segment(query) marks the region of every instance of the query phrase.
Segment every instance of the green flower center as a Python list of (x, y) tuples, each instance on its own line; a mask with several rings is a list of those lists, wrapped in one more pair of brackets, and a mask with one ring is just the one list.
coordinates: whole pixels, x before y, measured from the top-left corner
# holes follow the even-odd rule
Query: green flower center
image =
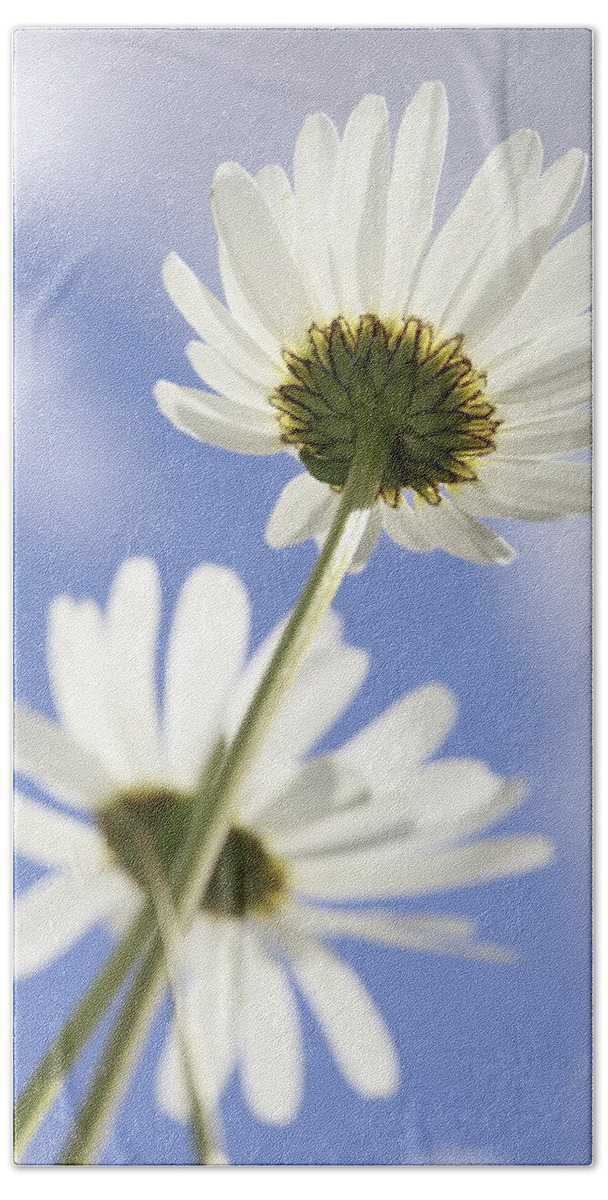
[[(149, 846), (153, 846), (157, 862), (167, 877), (188, 834), (192, 796), (167, 789), (147, 788), (122, 794), (98, 814), (98, 823), (115, 858), (136, 883), (145, 888), (146, 884), (145, 864)], [(222, 917), (240, 918), (250, 913), (265, 913), (277, 907), (285, 896), (287, 885), (287, 871), (282, 861), (269, 853), (259, 838), (247, 829), (235, 826), (229, 832), (200, 905), (202, 911)]]
[(345, 486), (360, 431), (372, 425), (386, 437), (390, 450), (378, 495), (394, 508), (400, 503), (402, 489), (411, 490), (433, 505), (441, 500), (440, 486), (475, 480), (477, 459), (495, 450), (495, 434), (500, 422), (485, 393), (486, 375), (476, 370), (462, 348), (462, 334), (443, 341), (436, 337), (431, 326), (412, 316), (388, 325), (368, 313), (352, 323), (340, 316), (326, 326), (311, 325), (303, 352), (283, 351), (288, 377), (270, 398), (278, 411), (282, 441), (298, 448), (299, 458), (315, 478), (339, 490)]

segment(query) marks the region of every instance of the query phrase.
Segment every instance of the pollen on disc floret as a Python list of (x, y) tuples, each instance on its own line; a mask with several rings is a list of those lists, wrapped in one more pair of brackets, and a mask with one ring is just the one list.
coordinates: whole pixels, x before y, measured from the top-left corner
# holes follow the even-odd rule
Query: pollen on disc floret
[(326, 325), (312, 324), (300, 351), (283, 349), (287, 378), (273, 393), (270, 401), (277, 410), (283, 443), (296, 447), (300, 458), (313, 477), (339, 490), (345, 485), (361, 429), (372, 421), (380, 436), (385, 436), (389, 450), (378, 497), (395, 508), (401, 501), (401, 490), (411, 490), (433, 506), (441, 501), (441, 486), (476, 480), (476, 460), (495, 451), (495, 435), (500, 422), (486, 392), (486, 377), (464, 352), (462, 334), (444, 340), (436, 336), (431, 325), (414, 316), (388, 323), (369, 313), (351, 321), (340, 315)]

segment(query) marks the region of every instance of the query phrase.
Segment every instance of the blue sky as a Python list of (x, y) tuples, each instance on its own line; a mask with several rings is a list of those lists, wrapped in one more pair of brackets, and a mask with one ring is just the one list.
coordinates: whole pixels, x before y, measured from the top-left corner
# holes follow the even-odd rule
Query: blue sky
[[(234, 158), (251, 170), (276, 161), (289, 170), (295, 137), (305, 116), (320, 107), (342, 125), (355, 103), (368, 90), (386, 95), (394, 128), (419, 82), (443, 79), (450, 101), (450, 138), (437, 209), (440, 223), (492, 145), (523, 125), (540, 131), (548, 164), (573, 145), (589, 150), (589, 34), (583, 30), (26, 30), (16, 34), (16, 685), (18, 697), (50, 713), (43, 637), (49, 600), (60, 591), (104, 599), (117, 565), (130, 554), (151, 554), (161, 569), (168, 612), (188, 572), (201, 561), (225, 563), (240, 573), (253, 597), (254, 643), (289, 609), (314, 559), (313, 545), (275, 553), (263, 541), (263, 525), (295, 463), (286, 456), (248, 459), (200, 445), (182, 435), (157, 412), (151, 392), (157, 377), (194, 382), (182, 351), (189, 333), (162, 289), (159, 266), (168, 250), (177, 250), (213, 289), (220, 291), (208, 194), (217, 163)], [(438, 1162), (581, 1163), (589, 1155), (589, 530), (586, 518), (536, 526), (496, 521), (496, 528), (518, 548), (510, 568), (480, 568), (439, 554), (409, 557), (384, 537), (363, 575), (347, 579), (337, 599), (349, 640), (370, 652), (371, 667), (366, 686), (325, 745), (335, 745), (411, 686), (438, 679), (456, 691), (461, 715), (445, 751), (484, 758), (495, 770), (528, 780), (527, 803), (502, 827), (546, 834), (557, 844), (555, 863), (537, 875), (457, 892), (416, 907), (479, 917), (486, 937), (518, 948), (516, 967), (451, 961), (344, 943), (343, 950), (368, 984), (397, 1038), (403, 1068), (401, 1093), (392, 1101), (362, 1102), (342, 1082), (307, 1012), (307, 1086), (301, 1117), (280, 1131), (254, 1122), (233, 1080), (223, 1107), (232, 1162)], [(101, 931), (84, 940), (60, 963), (18, 987), (17, 1074), (23, 1082), (109, 947)], [(160, 1029), (155, 1031), (103, 1161), (116, 1163), (189, 1161), (188, 1134), (154, 1110), (150, 1085)], [(83, 1062), (30, 1152), (30, 1161), (52, 1161), (91, 1064)], [(588, 188), (569, 222), (572, 229), (588, 216)]]

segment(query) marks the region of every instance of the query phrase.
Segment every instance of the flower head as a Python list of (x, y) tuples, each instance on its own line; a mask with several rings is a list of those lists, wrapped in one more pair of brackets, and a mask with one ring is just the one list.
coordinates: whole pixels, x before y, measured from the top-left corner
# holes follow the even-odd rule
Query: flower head
[(371, 423), (386, 441), (387, 463), (357, 562), (361, 566), (383, 529), (401, 546), (418, 552), (439, 548), (480, 563), (507, 563), (514, 552), (478, 517), (514, 517), (535, 521), (585, 511), (589, 504), (589, 467), (560, 458), (589, 444), (590, 354), (590, 237), (588, 224), (550, 248), (577, 200), (585, 172), (585, 155), (574, 149), (543, 172), (541, 141), (532, 130), (520, 130), (491, 152), (434, 241), (430, 236), (447, 135), (447, 101), (442, 84), (423, 84), (405, 112), (391, 161), (387, 106), (381, 96), (366, 96), (350, 116), (342, 139), (324, 113), (307, 117), (295, 146), (293, 188), (280, 166), (265, 166), (254, 179), (236, 163), (222, 164), (214, 180), (213, 205), (227, 308), (223, 307), (175, 254), (165, 260), (164, 281), (174, 302), (202, 340), (188, 345), (190, 363), (212, 392), (160, 382), (155, 391), (161, 410), (186, 433), (225, 449), (262, 454), (289, 449), (307, 469), (285, 487), (267, 528), (268, 541), (278, 547), (326, 535), (362, 428)]
[[(182, 947), (184, 993), (196, 1023), (202, 1089), (215, 1102), (237, 1061), (249, 1102), (257, 1114), (270, 1121), (289, 1121), (299, 1106), (302, 1070), (299, 1018), (286, 964), (315, 1013), (346, 1080), (365, 1096), (387, 1095), (398, 1085), (398, 1062), (391, 1035), (362, 981), (328, 944), (334, 937), (359, 938), (400, 948), (501, 960), (505, 952), (477, 940), (476, 923), (462, 917), (396, 914), (369, 906), (372, 900), (427, 894), (531, 870), (549, 861), (551, 850), (544, 838), (520, 835), (477, 839), (477, 833), (512, 810), (522, 798), (521, 785), (503, 780), (476, 759), (434, 758), (455, 719), (456, 702), (445, 688), (435, 684), (406, 695), (334, 753), (310, 757), (314, 747), (345, 710), (363, 682), (367, 656), (343, 642), (338, 617), (329, 614), (269, 734)], [(18, 796), (16, 811), (16, 849), (49, 871), (16, 901), (16, 973), (32, 974), (57, 958), (99, 921), (122, 933), (145, 899), (140, 859), (124, 836), (124, 813), (141, 825), (167, 871), (187, 831), (193, 788), (223, 739), (229, 745), (280, 636), (277, 630), (247, 660), (248, 602), (234, 573), (208, 565), (192, 572), (177, 601), (168, 646), (162, 719), (157, 700), (156, 654), (160, 607), (158, 575), (152, 562), (134, 558), (119, 568), (104, 612), (94, 602), (59, 597), (50, 608), (48, 667), (58, 722), (16, 706), (16, 767), (60, 802), (82, 810), (79, 815)], [(163, 1052), (159, 1080), (161, 1102), (175, 1115), (186, 1115), (188, 1101), (173, 1032)]]

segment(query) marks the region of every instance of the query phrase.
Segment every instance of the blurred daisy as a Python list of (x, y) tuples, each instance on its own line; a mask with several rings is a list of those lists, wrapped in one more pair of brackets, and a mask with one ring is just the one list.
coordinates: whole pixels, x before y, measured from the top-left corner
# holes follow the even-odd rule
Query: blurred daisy
[[(269, 735), (196, 915), (184, 939), (180, 965), (185, 1002), (196, 1024), (201, 1090), (213, 1106), (237, 1062), (247, 1098), (255, 1114), (268, 1121), (287, 1122), (298, 1110), (302, 1084), (301, 1029), (292, 982), (312, 1007), (338, 1065), (353, 1088), (368, 1097), (389, 1095), (398, 1085), (398, 1060), (392, 1039), (377, 1006), (356, 974), (326, 943), (335, 937), (355, 938), (406, 949), (502, 961), (505, 952), (477, 941), (475, 924), (461, 917), (398, 914), (370, 908), (369, 900), (423, 895), (525, 872), (546, 864), (552, 853), (544, 838), (519, 835), (476, 840), (476, 834), (511, 811), (522, 798), (521, 785), (501, 779), (476, 759), (433, 758), (455, 719), (456, 702), (443, 687), (432, 684), (402, 698), (335, 753), (307, 757), (346, 709), (361, 686), (367, 666), (365, 654), (343, 642), (338, 618), (330, 613)], [(60, 597), (51, 606), (48, 646), (49, 671), (58, 724), (20, 705), (16, 708), (16, 767), (58, 800), (81, 809), (81, 816), (18, 796), (16, 812), (16, 850), (49, 871), (17, 900), (15, 946), (18, 976), (43, 969), (100, 921), (117, 933), (125, 929), (145, 898), (139, 859), (124, 842), (124, 813), (141, 822), (166, 868), (186, 835), (192, 792), (219, 737), (231, 740), (280, 635), (276, 630), (247, 662), (248, 602), (242, 585), (231, 571), (205, 565), (191, 573), (177, 601), (168, 645), (162, 723), (157, 705), (156, 654), (160, 609), (159, 580), (153, 563), (135, 558), (119, 568), (105, 612), (92, 602)], [(162, 1105), (179, 1118), (189, 1114), (175, 1030), (163, 1050), (158, 1086)]]
[(285, 486), (266, 530), (270, 544), (279, 547), (326, 535), (362, 429), (374, 428), (387, 447), (386, 466), (355, 565), (362, 566), (384, 528), (396, 543), (412, 551), (443, 550), (478, 563), (508, 563), (514, 551), (478, 517), (542, 520), (587, 511), (590, 497), (589, 466), (561, 458), (590, 444), (590, 232), (587, 223), (551, 248), (577, 200), (585, 173), (585, 156), (575, 148), (542, 172), (542, 146), (535, 131), (520, 130), (491, 152), (435, 239), (430, 239), (447, 135), (447, 103), (443, 84), (423, 84), (404, 114), (391, 163), (388, 110), (383, 97), (367, 95), (350, 116), (342, 140), (327, 115), (308, 116), (295, 146), (293, 188), (280, 166), (266, 166), (253, 178), (235, 162), (219, 166), (212, 191), (226, 308), (174, 253), (164, 263), (164, 281), (171, 298), (201, 339), (186, 348), (190, 363), (211, 392), (160, 381), (155, 392), (159, 407), (180, 429), (209, 444), (244, 453), (267, 454), (289, 449), (307, 469)]

